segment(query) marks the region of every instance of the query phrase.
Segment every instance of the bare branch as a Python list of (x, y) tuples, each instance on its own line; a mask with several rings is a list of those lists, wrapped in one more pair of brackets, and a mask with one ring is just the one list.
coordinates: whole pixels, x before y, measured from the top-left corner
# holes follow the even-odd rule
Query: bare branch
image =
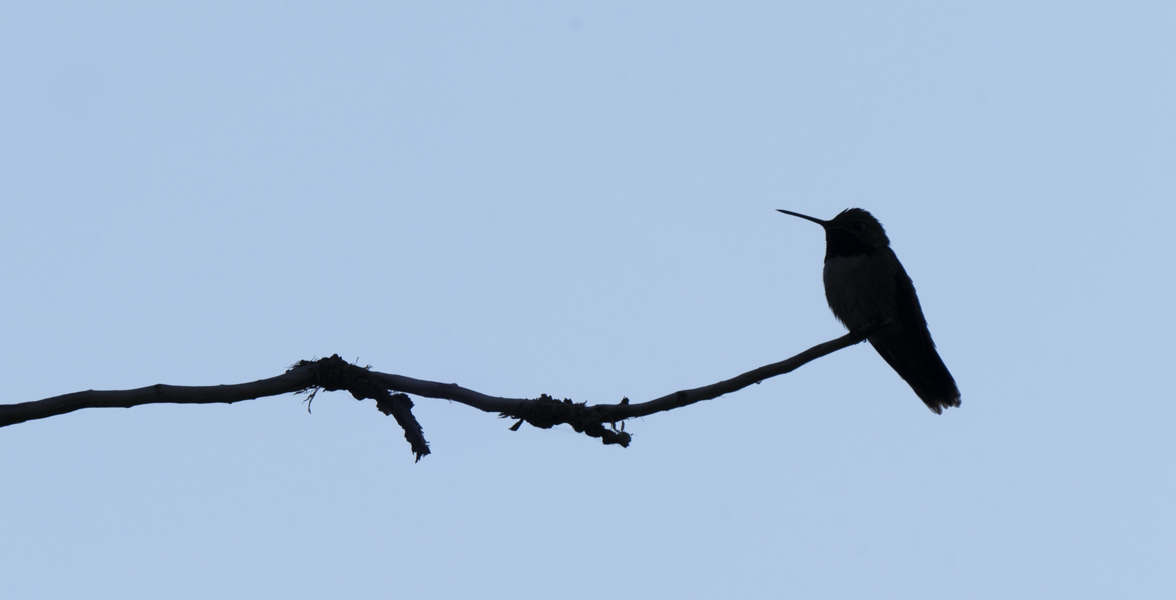
[(177, 386), (161, 384), (130, 390), (104, 391), (88, 390), (30, 402), (0, 406), (0, 427), (64, 414), (85, 408), (128, 408), (141, 405), (163, 403), (190, 404), (230, 403), (289, 393), (312, 392), (318, 389), (330, 391), (347, 390), (357, 399), (374, 398), (380, 411), (395, 418), (405, 431), (405, 435), (417, 460), (430, 453), (420, 425), (410, 411), (414, 403), (405, 395), (392, 393), (378, 381), (370, 370), (347, 363), (336, 355), (319, 361), (301, 361), (282, 375), (249, 383), (211, 386)]
[(834, 340), (820, 344), (790, 358), (743, 373), (732, 378), (702, 387), (675, 392), (643, 403), (631, 404), (626, 397), (618, 404), (589, 406), (567, 400), (560, 402), (545, 395), (538, 399), (500, 410), (501, 416), (520, 419), (538, 427), (546, 428), (561, 423), (569, 423), (577, 432), (583, 432), (593, 437), (601, 437), (604, 444), (618, 444), (626, 447), (632, 438), (627, 432), (605, 429), (602, 424), (621, 422), (627, 419), (645, 416), (686, 406), (734, 392), (767, 379), (790, 372), (811, 361), (862, 341), (882, 326), (882, 323), (872, 323)]
[(430, 452), (421, 427), (411, 412), (413, 404), (408, 395), (451, 400), (484, 411), (519, 420), (511, 429), (516, 431), (523, 421), (540, 428), (549, 428), (562, 423), (569, 424), (578, 432), (601, 439), (604, 444), (629, 445), (632, 436), (624, 430), (623, 421), (710, 400), (791, 371), (811, 361), (864, 340), (881, 326), (874, 323), (836, 339), (815, 346), (786, 360), (764, 366), (707, 386), (675, 392), (643, 403), (632, 403), (626, 398), (617, 404), (588, 405), (565, 399), (561, 401), (544, 394), (535, 399), (507, 398), (491, 396), (450, 383), (446, 384), (379, 372), (347, 363), (336, 355), (314, 361), (301, 361), (282, 375), (249, 383), (211, 386), (176, 386), (160, 384), (137, 389), (116, 391), (85, 391), (29, 402), (0, 406), (0, 427), (63, 414), (84, 408), (124, 407), (161, 403), (191, 404), (229, 403), (289, 393), (346, 390), (358, 399), (376, 399), (378, 410), (394, 417), (402, 428), (417, 460)]
[(0, 406), (0, 426), (6, 426), (28, 421), (60, 415), (86, 408), (128, 408), (141, 405), (160, 403), (195, 404), (228, 403), (296, 392), (315, 387), (313, 370), (296, 367), (279, 376), (242, 384), (208, 386), (177, 386), (161, 384), (130, 390), (104, 391), (90, 390), (62, 395), (41, 400)]

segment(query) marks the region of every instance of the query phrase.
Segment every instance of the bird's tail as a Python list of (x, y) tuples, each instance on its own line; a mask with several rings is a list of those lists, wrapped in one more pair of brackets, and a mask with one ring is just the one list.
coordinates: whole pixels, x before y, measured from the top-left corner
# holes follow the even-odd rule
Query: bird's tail
[(960, 393), (952, 376), (936, 350), (928, 331), (915, 328), (903, 328), (874, 335), (869, 340), (876, 350), (897, 373), (908, 383), (922, 401), (935, 413), (940, 414), (944, 408), (960, 406)]

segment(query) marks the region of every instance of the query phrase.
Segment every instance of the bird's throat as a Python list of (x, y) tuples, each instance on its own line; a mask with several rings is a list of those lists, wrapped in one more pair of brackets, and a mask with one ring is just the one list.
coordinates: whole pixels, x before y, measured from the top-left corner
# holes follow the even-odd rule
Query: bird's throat
[(841, 229), (829, 228), (826, 233), (827, 245), (826, 261), (834, 257), (862, 256), (871, 254), (876, 250), (873, 246), (865, 242), (858, 236), (848, 231)]

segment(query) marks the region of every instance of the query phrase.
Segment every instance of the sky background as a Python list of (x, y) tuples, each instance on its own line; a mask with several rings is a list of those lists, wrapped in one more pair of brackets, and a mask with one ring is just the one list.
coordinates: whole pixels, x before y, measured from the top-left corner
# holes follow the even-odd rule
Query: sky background
[(875, 213), (915, 282), (934, 337), (962, 392), (963, 406), (936, 417), (867, 345), (852, 347), (732, 396), (630, 422), (631, 448), (606, 447), (565, 427), (542, 431), (442, 400), (417, 399), (416, 413), (435, 452), (416, 465), (395, 421), (343, 393), (319, 394), (310, 413), (294, 395), (230, 405), (93, 409), (0, 429), (0, 598), (653, 598), (1083, 598), (1176, 596), (1176, 408), (1172, 386), (1172, 228), (1176, 215), (1176, 5), (1167, 2), (735, 3), (565, 1), (495, 3), (5, 3), (0, 9), (0, 257), (3, 402), (22, 402), (85, 389), (236, 383), (278, 375), (295, 361), (337, 354), (377, 370), (462, 385), (492, 395), (637, 402), (772, 363), (844, 333), (825, 305), (820, 275), (825, 243), (819, 227), (774, 212), (782, 207), (825, 218), (854, 205)]

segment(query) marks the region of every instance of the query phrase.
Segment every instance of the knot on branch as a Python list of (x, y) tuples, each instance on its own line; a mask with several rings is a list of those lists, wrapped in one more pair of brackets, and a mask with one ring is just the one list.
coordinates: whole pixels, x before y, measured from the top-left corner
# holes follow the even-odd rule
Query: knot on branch
[[(500, 413), (502, 417), (519, 419), (539, 428), (547, 429), (563, 423), (569, 424), (577, 433), (583, 433), (591, 437), (599, 438), (606, 445), (618, 445), (626, 448), (631, 441), (631, 435), (623, 430), (623, 424), (620, 430), (614, 427), (605, 427), (604, 423), (609, 421), (594, 407), (588, 407), (586, 403), (576, 403), (569, 399), (557, 400), (546, 394), (542, 394), (539, 398), (525, 402), (510, 412)], [(517, 429), (517, 425), (511, 429)]]
[(367, 369), (344, 361), (339, 355), (335, 354), (330, 357), (312, 361), (299, 361), (294, 368), (302, 367), (312, 369), (314, 386), (327, 391), (333, 391), (346, 390), (358, 399), (375, 398), (383, 388), (374, 382)]
[(392, 416), (404, 430), (406, 439), (409, 443), (417, 461), (425, 455), (431, 454), (428, 444), (423, 435), (423, 429), (411, 411), (414, 404), (405, 393), (392, 393), (370, 374), (369, 369), (346, 362), (336, 354), (330, 357), (312, 361), (300, 361), (295, 367), (311, 368), (313, 375), (313, 386), (328, 391), (346, 390), (358, 400), (371, 399), (376, 400), (378, 410), (384, 414)]

